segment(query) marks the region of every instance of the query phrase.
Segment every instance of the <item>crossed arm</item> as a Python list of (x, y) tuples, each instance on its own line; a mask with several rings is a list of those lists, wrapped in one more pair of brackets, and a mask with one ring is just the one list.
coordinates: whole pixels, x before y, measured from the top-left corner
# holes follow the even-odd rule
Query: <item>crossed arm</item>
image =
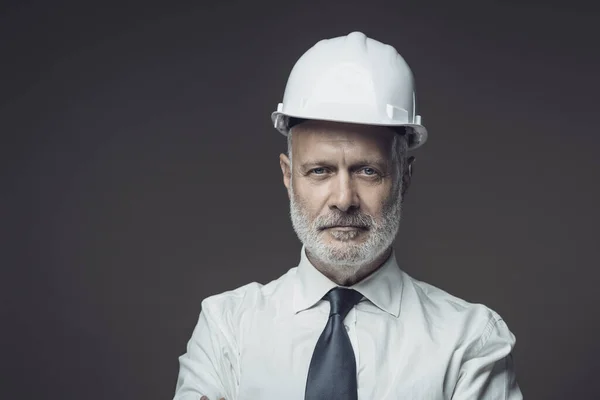
[(227, 323), (216, 317), (213, 304), (205, 300), (202, 304), (202, 310), (191, 337), (187, 344), (186, 353), (179, 357), (179, 371), (174, 398), (173, 400), (217, 400), (224, 399), (233, 400), (237, 398), (236, 390), (239, 377), (235, 367), (237, 350), (233, 338), (227, 333), (232, 330), (222, 326)]
[[(174, 400), (233, 400), (237, 398), (238, 373), (235, 367), (234, 356), (237, 352), (233, 339), (228, 336), (213, 317), (209, 309), (203, 308), (192, 336), (187, 345), (187, 352), (180, 357), (180, 368)], [(451, 396), (451, 400), (467, 400), (475, 398), (485, 400), (522, 400), (523, 396), (517, 384), (511, 351), (514, 345), (514, 337), (502, 319), (494, 319), (489, 323), (480, 339), (470, 344), (469, 348), (463, 355), (457, 381)]]

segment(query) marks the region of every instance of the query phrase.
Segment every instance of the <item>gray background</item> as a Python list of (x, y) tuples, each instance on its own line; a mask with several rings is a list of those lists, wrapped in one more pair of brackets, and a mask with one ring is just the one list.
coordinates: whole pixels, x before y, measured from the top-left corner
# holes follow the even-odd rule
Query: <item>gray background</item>
[(600, 362), (598, 295), (598, 161), (599, 15), (592, 7), (573, 1), (551, 2), (335, 1), (185, 3), (96, 5), (20, 1), (0, 6), (1, 244), (0, 298), (2, 347), (1, 399), (171, 399), (181, 354), (197, 320), (202, 298), (254, 281), (267, 283), (298, 263), (300, 245), (292, 230), (277, 157), (286, 147), (285, 138), (272, 129), (269, 116), (282, 97), (286, 79), (296, 59), (319, 39), (360, 31), (396, 47), (412, 66), (417, 80), (419, 109), (431, 140), (416, 152), (415, 173), (395, 249), (405, 271), (469, 301), (484, 303), (501, 314), (517, 337), (515, 356), (519, 381), (527, 399), (598, 399)]

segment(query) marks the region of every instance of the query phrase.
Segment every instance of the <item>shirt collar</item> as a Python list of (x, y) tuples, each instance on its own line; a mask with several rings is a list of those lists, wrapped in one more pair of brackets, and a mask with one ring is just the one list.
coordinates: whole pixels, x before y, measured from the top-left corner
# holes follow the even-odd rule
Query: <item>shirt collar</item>
[[(359, 292), (376, 306), (382, 310), (396, 317), (399, 315), (402, 290), (402, 273), (397, 263), (394, 250), (380, 268), (364, 279), (349, 287)], [(317, 303), (329, 290), (339, 285), (332, 281), (315, 268), (307, 258), (305, 246), (302, 246), (301, 259), (296, 272), (296, 278), (294, 284), (293, 308), (295, 313), (308, 309)]]

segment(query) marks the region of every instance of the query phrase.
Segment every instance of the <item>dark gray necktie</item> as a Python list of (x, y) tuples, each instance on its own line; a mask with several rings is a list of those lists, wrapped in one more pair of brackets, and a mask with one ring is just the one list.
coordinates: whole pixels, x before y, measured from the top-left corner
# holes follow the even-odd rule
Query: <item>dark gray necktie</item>
[(330, 315), (324, 330), (318, 340), (310, 363), (305, 394), (305, 400), (357, 400), (357, 377), (355, 356), (349, 338), (343, 323), (344, 319), (353, 306), (357, 304), (363, 296), (354, 290), (338, 287), (328, 292), (324, 297), (330, 302)]

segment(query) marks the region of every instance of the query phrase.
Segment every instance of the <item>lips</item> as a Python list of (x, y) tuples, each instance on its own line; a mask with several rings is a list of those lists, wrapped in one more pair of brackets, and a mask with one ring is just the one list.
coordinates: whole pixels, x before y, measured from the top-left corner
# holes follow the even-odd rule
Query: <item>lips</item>
[(321, 229), (327, 229), (344, 228), (362, 229), (364, 230), (368, 228), (364, 226), (352, 225), (330, 225), (332, 226), (327, 226)]

